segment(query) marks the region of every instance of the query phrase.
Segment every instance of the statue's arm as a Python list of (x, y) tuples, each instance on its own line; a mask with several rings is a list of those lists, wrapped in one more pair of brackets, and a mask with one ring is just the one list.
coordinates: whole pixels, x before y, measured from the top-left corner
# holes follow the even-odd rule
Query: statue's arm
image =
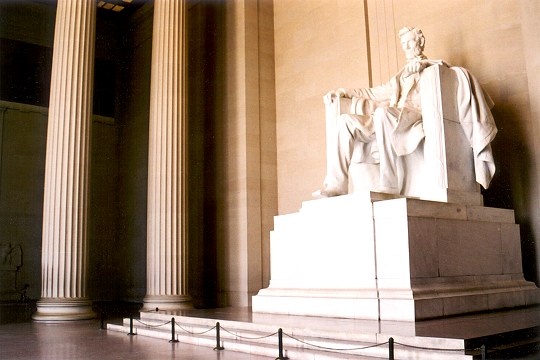
[(325, 95), (325, 99), (330, 99), (334, 97), (355, 98), (362, 98), (377, 101), (384, 101), (390, 98), (392, 94), (392, 86), (388, 83), (376, 87), (370, 88), (340, 88), (330, 91)]
[(336, 98), (342, 97), (351, 99), (355, 98), (371, 100), (383, 104), (389, 102), (394, 94), (395, 90), (394, 86), (392, 86), (392, 82), (396, 82), (395, 78), (401, 75), (406, 76), (416, 73), (420, 73), (427, 67), (434, 65), (441, 65), (450, 66), (442, 60), (437, 60), (423, 59), (425, 60), (412, 61), (406, 64), (406, 65), (395, 77), (385, 84), (371, 88), (339, 88), (328, 92), (324, 97), (325, 103), (329, 103), (333, 98), (338, 97)]
[(451, 66), (443, 60), (439, 60), (423, 59), (424, 60), (413, 61), (409, 61), (401, 71), (404, 77), (406, 77), (415, 73), (421, 73), (425, 69), (433, 65), (442, 65), (447, 67)]

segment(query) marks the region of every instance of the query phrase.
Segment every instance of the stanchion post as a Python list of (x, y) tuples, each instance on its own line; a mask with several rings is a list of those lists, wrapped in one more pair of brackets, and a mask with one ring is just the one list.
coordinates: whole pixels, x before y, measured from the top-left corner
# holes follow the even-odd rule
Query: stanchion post
[(175, 317), (171, 318), (171, 340), (168, 342), (173, 343), (179, 342), (180, 341), (176, 339), (175, 334)]
[(486, 349), (485, 345), (481, 345), (480, 349), (481, 351), (481, 358), (482, 360), (486, 360)]
[(394, 360), (394, 339), (391, 337), (390, 337), (388, 342), (389, 348), (389, 360)]
[(103, 311), (101, 311), (100, 316), (100, 329), (103, 330), (105, 329), (104, 325), (105, 321), (105, 312)]
[(222, 346), (221, 347), (220, 334), (220, 323), (218, 322), (216, 322), (216, 347), (212, 350), (222, 350), (226, 349)]
[(281, 328), (279, 328), (278, 331), (278, 348), (279, 354), (276, 360), (288, 360), (289, 358), (283, 355), (283, 332)]
[(130, 314), (130, 332), (126, 335), (132, 336), (137, 334), (135, 332), (134, 334), (133, 327), (133, 314)]

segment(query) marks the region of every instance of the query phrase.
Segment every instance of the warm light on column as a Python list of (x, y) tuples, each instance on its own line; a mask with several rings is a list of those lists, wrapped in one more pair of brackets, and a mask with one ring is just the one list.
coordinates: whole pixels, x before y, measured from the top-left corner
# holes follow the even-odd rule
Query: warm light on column
[(92, 101), (96, 6), (94, 0), (59, 0), (57, 4), (47, 138), (42, 239), (42, 292), (33, 319), (41, 321), (57, 321), (87, 319), (95, 316), (91, 308), (91, 302), (86, 296), (88, 179)]
[(144, 308), (179, 309), (191, 307), (191, 298), (188, 293), (186, 223), (185, 143), (186, 139), (185, 124), (186, 120), (185, 111), (185, 0), (156, 0), (154, 4), (154, 15), (152, 53), (151, 92), (149, 138), (147, 261), (147, 294), (144, 299)]

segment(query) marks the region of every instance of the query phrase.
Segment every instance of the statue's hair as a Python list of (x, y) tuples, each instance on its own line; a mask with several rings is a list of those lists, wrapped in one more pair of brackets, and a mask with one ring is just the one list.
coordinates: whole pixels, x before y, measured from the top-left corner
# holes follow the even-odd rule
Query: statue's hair
[(417, 28), (413, 27), (407, 27), (407, 26), (400, 29), (398, 34), (400, 38), (406, 34), (412, 31), (415, 35), (416, 40), (419, 40), (419, 45), (422, 52), (423, 52), (425, 44), (425, 38), (421, 30)]

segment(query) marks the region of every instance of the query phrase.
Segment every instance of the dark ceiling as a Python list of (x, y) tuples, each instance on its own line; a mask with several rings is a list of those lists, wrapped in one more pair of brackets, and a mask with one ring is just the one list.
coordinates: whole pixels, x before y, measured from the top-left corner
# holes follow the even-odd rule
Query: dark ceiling
[(111, 13), (124, 14), (122, 15), (134, 13), (136, 11), (145, 4), (148, 0), (97, 0), (97, 5), (100, 11)]

